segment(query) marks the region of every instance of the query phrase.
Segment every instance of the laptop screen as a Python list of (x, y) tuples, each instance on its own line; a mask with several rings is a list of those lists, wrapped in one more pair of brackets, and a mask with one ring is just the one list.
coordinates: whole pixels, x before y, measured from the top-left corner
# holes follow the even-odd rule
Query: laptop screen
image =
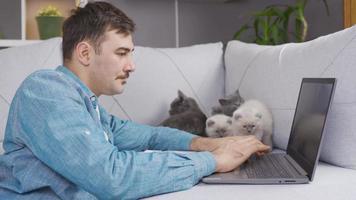
[(287, 154), (291, 156), (306, 172), (310, 180), (312, 180), (316, 164), (318, 163), (320, 145), (322, 140), (322, 135), (326, 118), (329, 108), (335, 83), (335, 78), (304, 78), (302, 81), (294, 117), (287, 149)]

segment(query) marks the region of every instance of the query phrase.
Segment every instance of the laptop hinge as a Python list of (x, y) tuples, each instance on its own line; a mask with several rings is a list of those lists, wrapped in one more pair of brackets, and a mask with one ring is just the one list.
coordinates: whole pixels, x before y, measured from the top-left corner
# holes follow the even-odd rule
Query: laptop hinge
[(286, 158), (287, 160), (298, 172), (299, 173), (302, 175), (306, 176), (309, 174), (301, 167), (300, 166), (293, 158), (288, 155), (286, 155)]

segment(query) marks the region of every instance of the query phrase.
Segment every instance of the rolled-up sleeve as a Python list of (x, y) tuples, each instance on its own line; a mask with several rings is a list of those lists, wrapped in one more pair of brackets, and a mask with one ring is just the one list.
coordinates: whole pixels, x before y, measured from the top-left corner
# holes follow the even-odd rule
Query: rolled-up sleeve
[[(210, 152), (174, 152), (170, 151), (156, 152), (140, 152), (125, 148), (124, 142), (114, 145), (106, 141), (101, 130), (97, 125), (86, 109), (83, 100), (75, 88), (55, 73), (42, 74), (32, 75), (19, 89), (13, 102), (18, 124), (18, 138), (31, 149), (35, 156), (56, 172), (72, 182), (100, 199), (133, 199), (186, 189), (191, 187), (198, 182), (201, 178), (214, 172), (215, 166), (215, 160)], [(191, 134), (172, 131), (178, 141), (173, 142), (160, 131), (166, 132), (167, 128), (157, 128), (155, 134), (148, 136), (147, 143), (139, 148), (151, 147), (155, 149), (164, 149), (173, 148), (179, 150), (187, 150), (192, 138)], [(123, 121), (122, 124), (117, 123), (117, 131), (123, 132), (116, 139), (130, 143), (133, 138), (125, 138), (127, 131), (131, 131), (136, 128), (145, 132), (146, 126), (137, 126), (133, 123)]]
[(147, 150), (172, 150), (189, 151), (191, 143), (193, 138), (197, 136), (187, 132), (172, 128), (164, 127), (155, 127), (147, 125), (138, 124), (134, 122), (126, 120), (122, 120), (116, 117), (117, 116), (110, 115), (110, 126), (114, 136), (114, 144), (120, 149), (128, 149), (140, 151)]

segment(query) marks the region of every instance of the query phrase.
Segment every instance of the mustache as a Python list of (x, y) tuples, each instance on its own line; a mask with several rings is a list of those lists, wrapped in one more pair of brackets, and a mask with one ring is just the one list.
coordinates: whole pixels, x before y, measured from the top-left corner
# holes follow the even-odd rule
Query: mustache
[(125, 79), (129, 78), (129, 73), (125, 73), (127, 74), (120, 75), (115, 78), (117, 79)]

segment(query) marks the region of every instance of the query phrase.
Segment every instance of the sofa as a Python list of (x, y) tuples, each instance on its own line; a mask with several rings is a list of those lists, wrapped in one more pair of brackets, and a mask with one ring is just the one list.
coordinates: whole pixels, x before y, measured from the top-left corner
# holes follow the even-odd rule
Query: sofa
[[(319, 162), (314, 179), (311, 183), (298, 185), (248, 185), (208, 184), (200, 183), (189, 190), (150, 197), (152, 199), (248, 199), (252, 200), (271, 199), (339, 199), (350, 200), (356, 197), (356, 78), (356, 26), (303, 43), (292, 43), (275, 46), (263, 46), (235, 41), (231, 41), (225, 46), (220, 42), (177, 48), (154, 48), (135, 46), (134, 61), (136, 65), (136, 70), (130, 77), (123, 94), (111, 97), (107, 96), (100, 96), (99, 101), (109, 112), (122, 118), (132, 120), (136, 122), (155, 126), (168, 117), (169, 105), (176, 96), (178, 89), (197, 100), (198, 104), (205, 114), (209, 117), (212, 107), (218, 105), (218, 99), (232, 93), (238, 88), (242, 97), (249, 99), (255, 98), (261, 100), (271, 109), (274, 120), (274, 132), (273, 137), (274, 149), (281, 151), (285, 150), (287, 145), (301, 80), (304, 77), (337, 77), (337, 85), (325, 129), (325, 134)], [(54, 38), (33, 44), (0, 50), (0, 142), (2, 142), (6, 124), (9, 106), (17, 88), (27, 75), (38, 69), (54, 68), (62, 63), (61, 54), (61, 38)]]

